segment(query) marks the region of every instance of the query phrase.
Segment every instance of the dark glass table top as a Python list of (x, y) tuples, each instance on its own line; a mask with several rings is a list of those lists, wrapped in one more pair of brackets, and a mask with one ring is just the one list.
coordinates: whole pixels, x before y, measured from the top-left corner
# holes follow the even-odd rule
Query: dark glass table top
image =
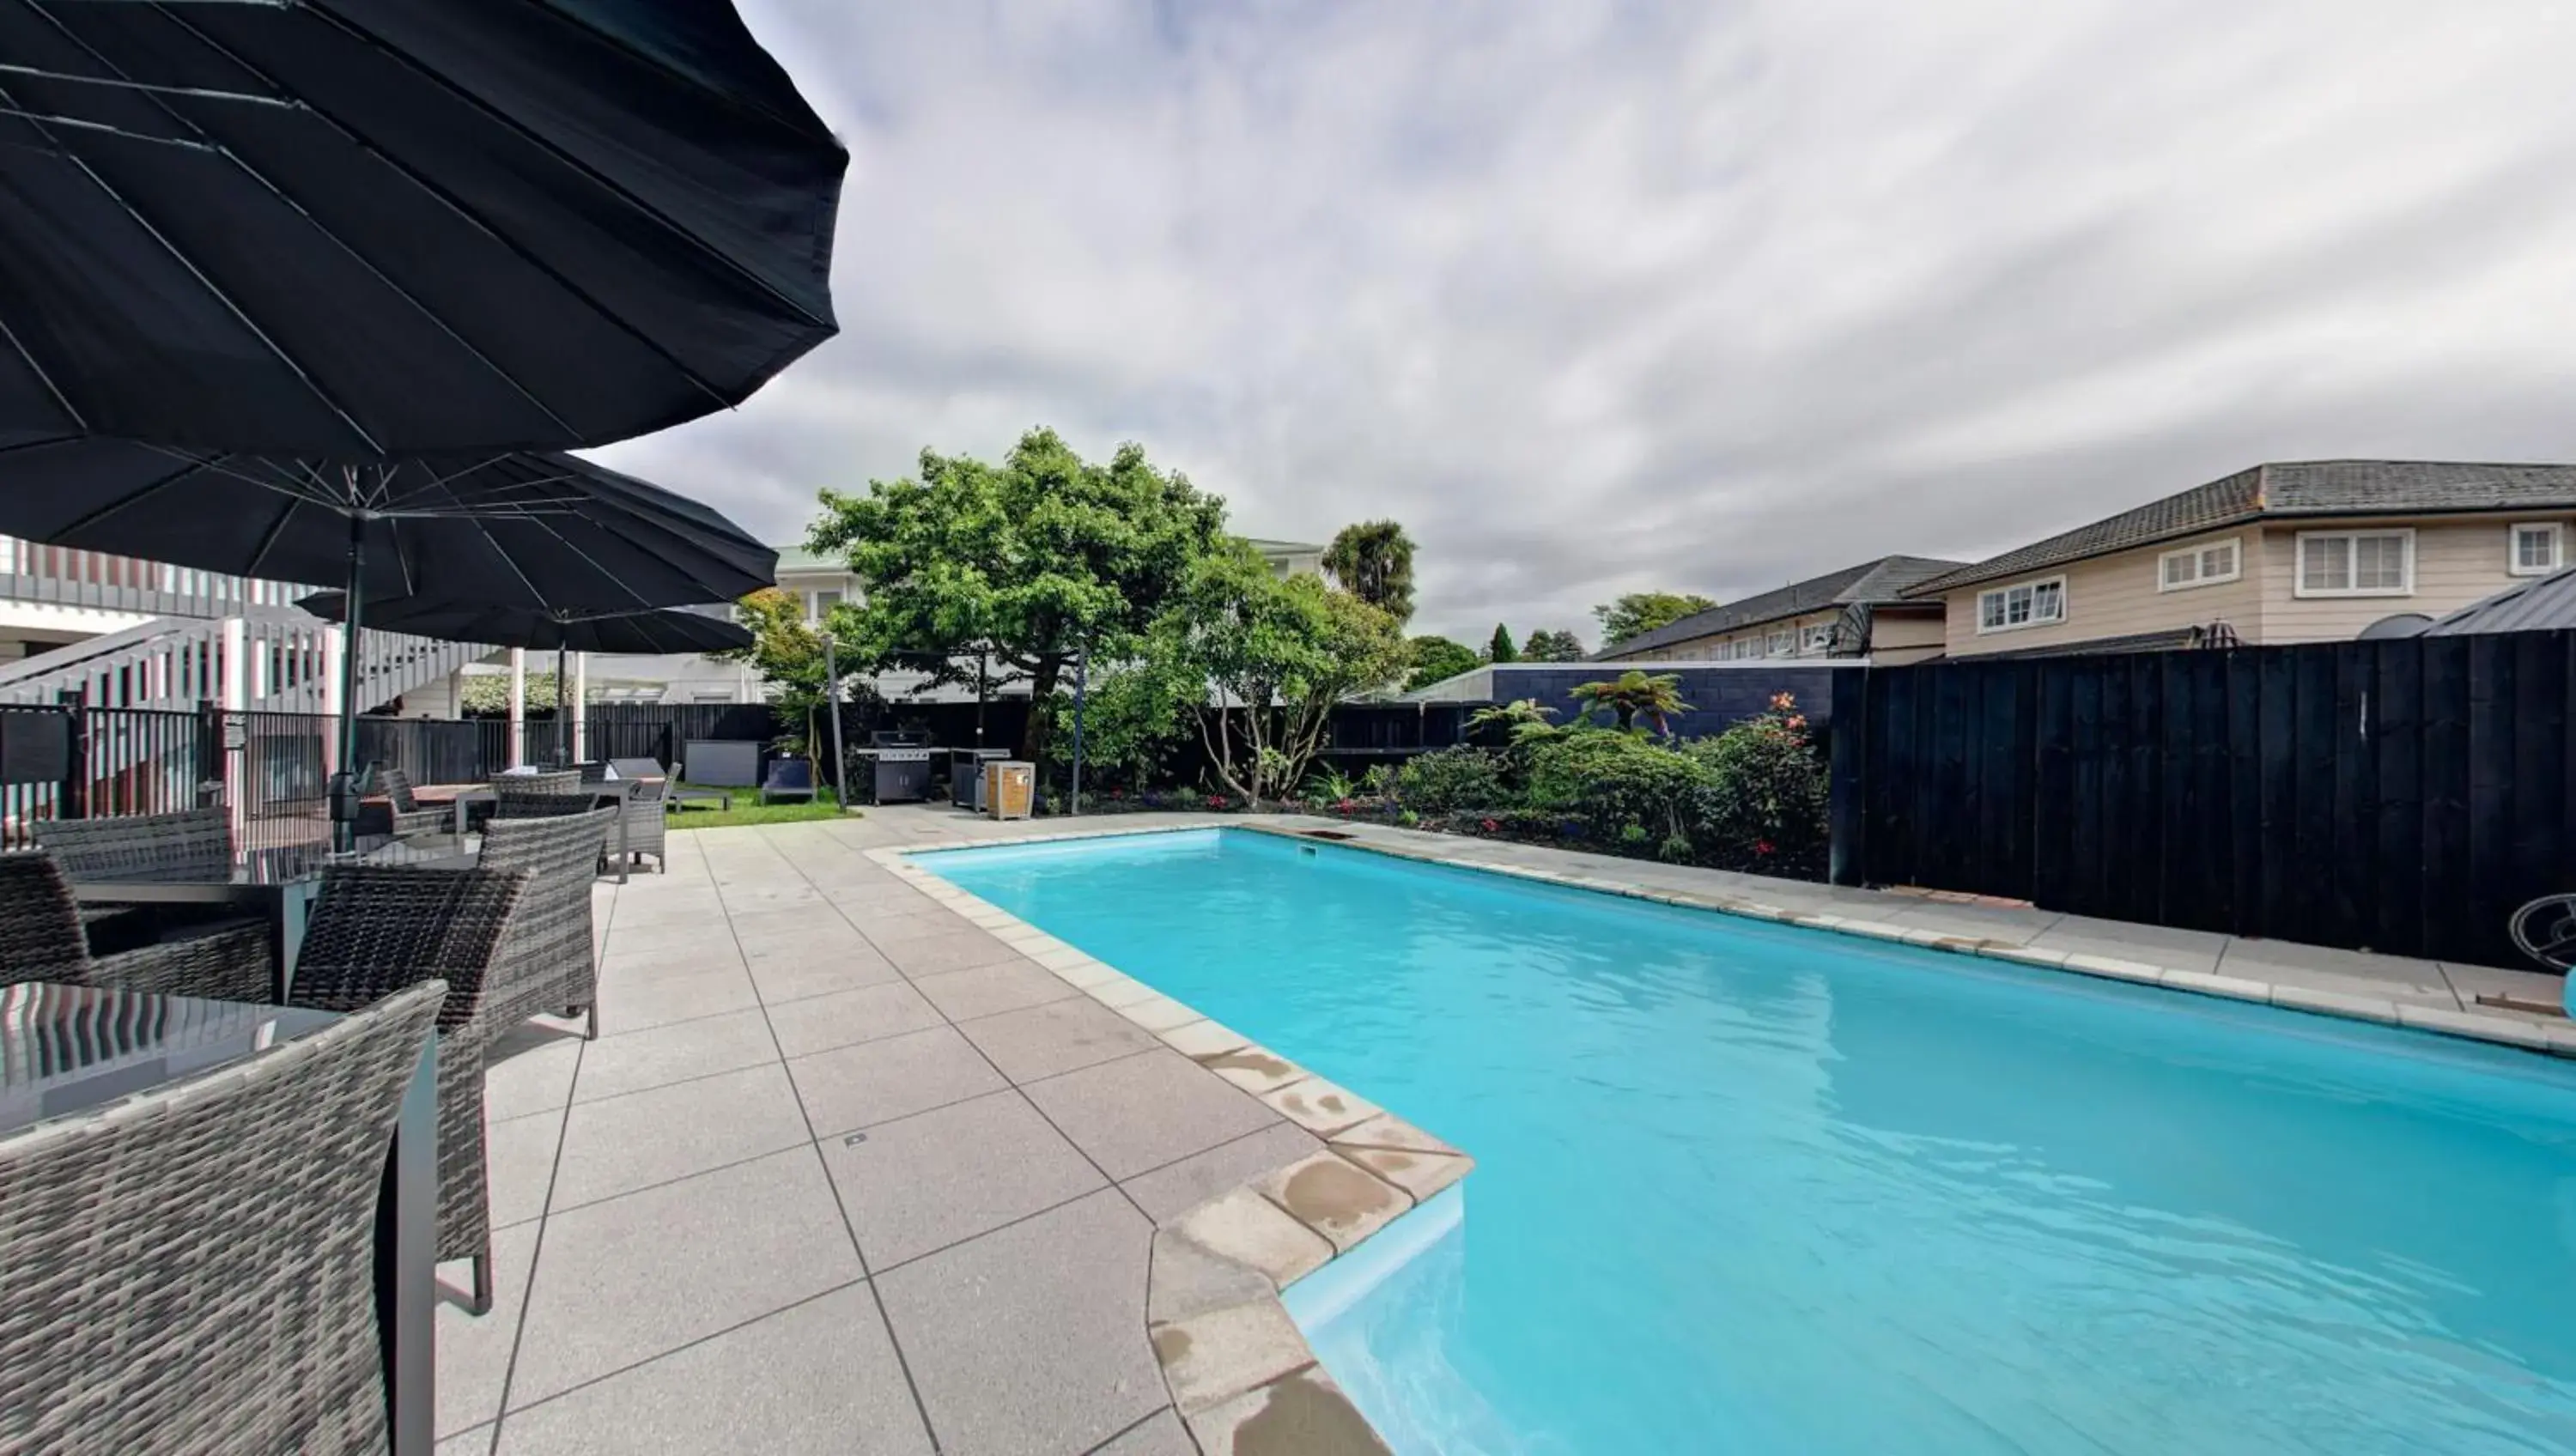
[(182, 885), (253, 887), (290, 884), (318, 878), (329, 865), (345, 863), (381, 865), (470, 863), (479, 850), (479, 835), (413, 835), (398, 839), (383, 835), (361, 836), (352, 854), (335, 854), (324, 841), (248, 850), (226, 866), (162, 867), (104, 874), (84, 873), (74, 880), (75, 893), (95, 887)]
[(134, 992), (119, 989), (29, 982), (0, 986), (0, 1136), (44, 1120), (100, 1107), (177, 1080), (249, 1059), (318, 1031), (339, 1018), (336, 1013)]

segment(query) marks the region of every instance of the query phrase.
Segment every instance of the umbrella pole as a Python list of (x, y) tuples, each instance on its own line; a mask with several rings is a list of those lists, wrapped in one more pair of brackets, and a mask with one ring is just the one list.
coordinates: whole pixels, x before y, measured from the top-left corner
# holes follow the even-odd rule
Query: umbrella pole
[(558, 767), (567, 766), (572, 762), (571, 739), (566, 704), (566, 695), (568, 690), (567, 645), (559, 638), (558, 652), (556, 720), (558, 744)]
[(363, 564), (364, 520), (358, 513), (349, 514), (349, 539), (341, 669), (338, 767), (328, 787), (333, 849), (344, 853), (353, 850), (358, 809), (356, 770), (358, 664), (362, 628), (364, 579)]

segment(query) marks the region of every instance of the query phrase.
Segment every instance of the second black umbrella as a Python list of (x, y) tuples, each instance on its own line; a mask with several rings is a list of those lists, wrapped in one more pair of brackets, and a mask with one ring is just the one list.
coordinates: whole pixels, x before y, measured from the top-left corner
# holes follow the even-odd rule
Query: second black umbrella
[[(365, 619), (378, 629), (438, 640), (552, 651), (557, 654), (556, 697), (560, 745), (568, 758), (570, 746), (565, 655), (569, 652), (633, 655), (709, 653), (746, 648), (755, 640), (749, 630), (720, 617), (679, 609), (589, 616), (567, 610), (546, 611), (420, 598), (393, 598), (365, 604)], [(346, 594), (333, 592), (302, 598), (297, 605), (325, 621), (345, 620)]]

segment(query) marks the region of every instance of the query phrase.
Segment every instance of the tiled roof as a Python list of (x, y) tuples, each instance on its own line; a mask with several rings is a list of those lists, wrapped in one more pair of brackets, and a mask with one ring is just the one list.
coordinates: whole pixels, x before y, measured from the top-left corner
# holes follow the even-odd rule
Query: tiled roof
[(1658, 628), (1600, 648), (1595, 660), (1629, 655), (1712, 634), (1849, 604), (1891, 604), (1900, 602), (1907, 587), (1926, 578), (1955, 570), (1961, 563), (1909, 556), (1888, 556), (1707, 609)]
[(2343, 460), (2263, 464), (1916, 584), (1907, 594), (1921, 597), (1999, 578), (2025, 575), (2072, 562), (2258, 519), (2305, 515), (2419, 514), (2488, 510), (2576, 508), (2576, 465)]

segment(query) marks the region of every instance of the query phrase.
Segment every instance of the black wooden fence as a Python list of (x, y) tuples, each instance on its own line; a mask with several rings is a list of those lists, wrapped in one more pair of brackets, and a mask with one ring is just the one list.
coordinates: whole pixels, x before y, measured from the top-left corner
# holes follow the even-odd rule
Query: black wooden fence
[(2487, 964), (2519, 964), (2505, 929), (2510, 912), (2528, 898), (2576, 886), (2576, 632), (2512, 634), (1988, 662), (1954, 661), (1849, 675), (1833, 735), (1836, 882), (1915, 885), (2027, 898), (2044, 908), (2164, 925)]

